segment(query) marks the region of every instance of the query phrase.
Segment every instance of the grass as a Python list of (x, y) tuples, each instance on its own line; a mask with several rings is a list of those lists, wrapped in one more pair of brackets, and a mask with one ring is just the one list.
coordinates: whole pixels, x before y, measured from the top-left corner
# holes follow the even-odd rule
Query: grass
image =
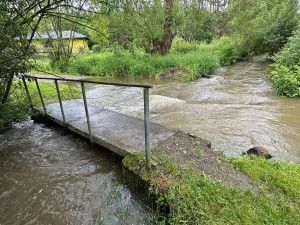
[[(252, 179), (253, 184), (257, 185), (260, 189), (257, 194), (247, 190), (247, 191), (228, 186), (219, 181), (212, 180), (204, 174), (196, 174), (191, 170), (184, 169), (174, 164), (165, 157), (159, 157), (158, 161), (160, 166), (164, 167), (164, 170), (159, 173), (153, 170), (148, 171), (141, 167), (142, 163), (140, 156), (137, 161), (134, 156), (130, 156), (122, 161), (125, 166), (129, 167), (137, 162), (140, 167), (132, 167), (136, 174), (143, 170), (142, 176), (147, 178), (152, 186), (151, 191), (156, 193), (158, 206), (164, 207), (169, 206), (169, 213), (160, 213), (160, 224), (258, 224), (299, 224), (300, 218), (300, 166), (285, 162), (269, 161), (263, 158), (259, 158), (254, 156), (239, 158), (228, 159), (231, 166), (249, 175)], [(166, 179), (160, 179), (163, 175)]]
[[(171, 51), (171, 53), (165, 56), (159, 55), (150, 55), (140, 51), (133, 54), (125, 50), (120, 49), (117, 54), (112, 52), (96, 53), (91, 53), (81, 54), (76, 57), (71, 59), (66, 65), (65, 61), (61, 62), (62, 66), (60, 66), (60, 62), (55, 63), (56, 67), (51, 67), (50, 59), (37, 59), (36, 63), (39, 70), (60, 74), (64, 73), (76, 75), (87, 75), (107, 77), (128, 77), (132, 78), (139, 77), (144, 77), (151, 78), (156, 77), (166, 71), (177, 66), (185, 67), (187, 72), (182, 79), (187, 81), (190, 80), (194, 80), (200, 77), (204, 74), (211, 74), (220, 66), (228, 65), (235, 62), (238, 58), (236, 47), (231, 39), (227, 37), (215, 40), (210, 45), (203, 43), (188, 43), (179, 38), (175, 38)], [(33, 69), (32, 73), (37, 73)], [(63, 72), (62, 70), (58, 68), (63, 68)]]
[[(54, 102), (58, 101), (57, 93), (56, 88), (54, 82), (43, 82), (39, 81), (39, 85), (45, 104)], [(81, 96), (81, 89), (67, 84), (61, 83), (58, 84), (62, 100), (64, 100), (80, 98)], [(38, 107), (42, 106), (36, 85), (37, 84), (33, 81), (27, 81), (27, 86), (29, 90), (32, 101), (34, 106)], [(23, 95), (25, 94), (24, 89), (19, 89), (19, 91), (21, 91)]]

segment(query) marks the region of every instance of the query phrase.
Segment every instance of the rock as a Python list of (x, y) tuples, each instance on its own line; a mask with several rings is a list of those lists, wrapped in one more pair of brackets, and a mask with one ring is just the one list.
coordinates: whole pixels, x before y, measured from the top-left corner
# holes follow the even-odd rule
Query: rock
[(204, 78), (208, 78), (209, 79), (213, 77), (212, 75), (204, 74), (201, 76)]
[(211, 142), (207, 142), (207, 148), (211, 149)]
[(248, 155), (253, 154), (259, 156), (263, 156), (267, 159), (271, 159), (272, 157), (272, 156), (268, 151), (268, 150), (260, 146), (256, 146), (252, 148), (247, 151), (247, 153)]

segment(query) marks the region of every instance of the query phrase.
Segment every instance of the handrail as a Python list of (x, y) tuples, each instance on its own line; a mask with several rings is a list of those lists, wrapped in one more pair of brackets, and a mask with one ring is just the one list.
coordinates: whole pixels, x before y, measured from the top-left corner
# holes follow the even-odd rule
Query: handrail
[(87, 104), (86, 96), (85, 92), (84, 83), (88, 83), (105, 85), (109, 85), (129, 87), (138, 87), (144, 89), (144, 120), (145, 142), (145, 146), (146, 164), (149, 169), (150, 165), (150, 129), (149, 124), (150, 126), (149, 117), (149, 89), (154, 87), (151, 85), (136, 84), (128, 83), (117, 83), (109, 82), (91, 81), (75, 79), (52, 78), (24, 75), (23, 74), (22, 79), (27, 95), (31, 107), (33, 110), (33, 105), (28, 88), (26, 84), (25, 78), (33, 79), (36, 83), (36, 84), (45, 113), (47, 114), (42, 95), (40, 88), (39, 89), (38, 79), (47, 80), (54, 80), (60, 105), (64, 126), (67, 127), (67, 124), (63, 108), (63, 101), (61, 100), (59, 87), (58, 85), (58, 81), (62, 81), (77, 82), (81, 83), (81, 87), (84, 104), (86, 115), (90, 141), (93, 142), (92, 137), (92, 133)]
[(63, 81), (78, 82), (91, 83), (95, 84), (112, 85), (117, 86), (134, 87), (149, 88), (153, 88), (153, 86), (151, 85), (138, 84), (130, 83), (119, 83), (109, 82), (95, 81), (91, 81), (79, 79), (73, 79), (55, 78), (41, 77), (35, 76), (23, 75), (23, 77), (35, 79), (38, 78), (36, 79), (52, 80)]

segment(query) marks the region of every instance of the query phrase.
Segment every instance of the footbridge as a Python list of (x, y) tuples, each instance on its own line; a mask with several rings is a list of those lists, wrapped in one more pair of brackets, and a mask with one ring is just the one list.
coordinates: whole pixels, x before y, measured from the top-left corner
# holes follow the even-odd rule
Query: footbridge
[[(149, 107), (149, 89), (154, 88), (150, 85), (126, 83), (114, 83), (108, 82), (90, 81), (78, 79), (67, 79), (56, 77), (46, 77), (25, 75), (21, 77), (32, 109), (40, 113), (46, 117), (69, 130), (89, 139), (90, 142), (98, 144), (122, 156), (126, 156), (129, 152), (130, 154), (145, 152), (147, 166), (150, 166), (150, 150), (165, 141), (177, 131), (158, 124), (150, 122)], [(96, 85), (109, 85), (142, 88), (144, 97), (144, 120), (136, 118), (103, 108), (94, 105), (88, 104), (85, 87), (86, 82)], [(82, 99), (68, 100), (62, 101), (61, 94), (58, 83), (75, 82), (81, 85)], [(46, 105), (44, 101), (43, 94), (39, 86), (39, 80), (45, 80), (54, 82), (56, 87), (58, 102)], [(34, 81), (36, 85), (39, 94), (42, 107), (34, 107), (32, 101), (26, 80)]]

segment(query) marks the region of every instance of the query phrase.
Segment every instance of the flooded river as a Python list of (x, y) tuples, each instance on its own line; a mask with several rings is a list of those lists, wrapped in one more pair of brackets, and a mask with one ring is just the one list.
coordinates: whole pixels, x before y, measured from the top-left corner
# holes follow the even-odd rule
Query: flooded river
[[(151, 121), (197, 135), (212, 142), (214, 149), (222, 151), (229, 156), (240, 156), (242, 152), (254, 146), (259, 145), (268, 149), (275, 159), (290, 161), (296, 163), (300, 163), (300, 99), (289, 99), (276, 96), (269, 79), (268, 64), (256, 62), (241, 62), (234, 65), (219, 69), (211, 79), (202, 79), (185, 83), (170, 81), (139, 80), (140, 83), (152, 83), (155, 87), (151, 90), (150, 103)], [(87, 94), (90, 103), (136, 117), (143, 118), (143, 99), (142, 90), (138, 88), (128, 88), (105, 86), (92, 86)]]
[(140, 201), (138, 197), (122, 184), (121, 175), (121, 158), (110, 152), (95, 145), (91, 145), (79, 136), (70, 133), (59, 127), (35, 123), (29, 120), (15, 125), (12, 129), (0, 136), (0, 224), (6, 225), (29, 224), (53, 224), (58, 225), (73, 224), (115, 224), (147, 224), (151, 221), (152, 211)]
[[(110, 152), (95, 145), (90, 145), (87, 141), (56, 126), (34, 123), (31, 119), (27, 121), (13, 125), (12, 129), (5, 133), (0, 135), (0, 224), (136, 224), (146, 224), (151, 221), (152, 211), (138, 197), (122, 184), (121, 175), (121, 158)], [(150, 103), (151, 121), (192, 133), (212, 142), (214, 149), (223, 151), (227, 156), (238, 156), (244, 151), (256, 145), (261, 145), (268, 149), (275, 159), (290, 161), (296, 163), (300, 163), (300, 99), (288, 99), (275, 96), (268, 77), (268, 65), (264, 63), (250, 62), (242, 62), (228, 67), (219, 69), (212, 79), (200, 79), (193, 82), (183, 83), (176, 81), (139, 80), (135, 82), (155, 84), (150, 96)], [(143, 104), (142, 89), (92, 85), (87, 87), (87, 93), (89, 104), (93, 104), (143, 119)]]

